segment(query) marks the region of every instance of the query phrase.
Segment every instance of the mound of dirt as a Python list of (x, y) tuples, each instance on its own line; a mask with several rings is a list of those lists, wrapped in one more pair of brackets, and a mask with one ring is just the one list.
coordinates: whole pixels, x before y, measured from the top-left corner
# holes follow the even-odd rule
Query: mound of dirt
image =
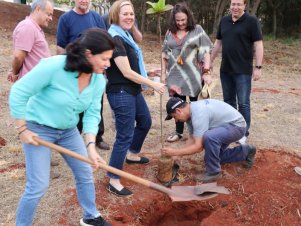
[[(133, 197), (125, 198), (118, 198), (106, 191), (105, 186), (107, 181), (96, 181), (97, 197), (97, 204), (103, 208), (103, 212), (107, 212), (114, 213), (107, 218), (114, 225), (176, 226), (199, 225), (295, 225), (300, 225), (301, 221), (301, 210), (299, 205), (301, 202), (301, 177), (294, 172), (293, 168), (297, 165), (301, 166), (301, 159), (294, 155), (285, 153), (285, 150), (259, 150), (256, 159), (256, 163), (252, 169), (248, 170), (244, 169), (241, 163), (227, 164), (223, 166), (223, 178), (218, 181), (218, 184), (226, 187), (231, 190), (231, 195), (218, 195), (217, 197), (204, 201), (178, 202), (172, 203), (168, 196), (128, 181), (122, 182), (134, 192)], [(138, 176), (145, 177), (146, 172), (156, 174), (157, 159), (153, 159), (150, 165), (146, 166), (146, 168), (126, 165), (125, 170)], [(77, 202), (76, 195), (74, 190), (70, 190), (65, 193), (69, 196), (65, 204), (66, 207), (77, 206)], [(62, 216), (57, 223), (65, 225), (65, 220), (69, 218), (68, 212), (63, 212)], [(181, 185), (195, 185), (195, 181), (187, 180)], [(180, 173), (184, 175), (188, 173), (181, 169)], [(195, 160), (189, 160), (192, 165), (196, 164)]]
[[(0, 1), (0, 27), (9, 31), (13, 31), (17, 24), (30, 14), (31, 9), (29, 5), (19, 4), (2, 1)], [(60, 10), (55, 9), (53, 15), (53, 19), (51, 23), (50, 22), (49, 27), (44, 29), (45, 32), (51, 34), (56, 34), (58, 19), (64, 12)]]

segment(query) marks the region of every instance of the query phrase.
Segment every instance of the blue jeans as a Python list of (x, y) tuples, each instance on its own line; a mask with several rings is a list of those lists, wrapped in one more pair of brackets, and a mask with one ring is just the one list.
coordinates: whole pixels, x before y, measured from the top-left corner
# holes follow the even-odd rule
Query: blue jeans
[(238, 140), (244, 136), (246, 128), (236, 126), (232, 124), (225, 124), (225, 125), (211, 129), (205, 132), (203, 136), (203, 142), (205, 151), (205, 155), (204, 160), (205, 160), (206, 172), (211, 173), (216, 173), (221, 171), (221, 167), (220, 164), (235, 162), (245, 160), (248, 154), (248, 145), (240, 145), (233, 148), (228, 148), (229, 144)]
[(252, 75), (246, 74), (238, 74), (222, 73), (222, 71), (220, 75), (223, 94), (224, 101), (236, 109), (241, 113), (245, 120), (247, 124), (247, 128), (246, 135), (247, 137), (249, 134), (249, 130), (251, 122), (251, 114), (250, 97), (251, 93)]
[[(49, 185), (50, 171), (50, 165), (52, 152), (49, 148), (42, 146), (38, 146), (27, 144), (23, 144), (24, 154), (25, 152), (26, 170), (26, 185), (25, 190), (20, 200), (16, 215), (16, 226), (28, 226), (32, 224), (37, 205), (47, 190)], [(96, 208), (95, 199), (95, 190), (93, 178), (92, 169), (88, 164), (68, 156), (62, 154), (62, 156), (71, 169), (75, 179), (77, 195), (80, 204), (84, 211), (84, 218), (88, 219), (97, 217), (101, 215)], [(59, 145), (87, 157), (87, 151), (83, 140), (78, 131), (77, 128), (62, 130), (56, 129), (31, 122), (27, 122), (27, 128), (32, 131), (38, 134), (40, 138)]]
[[(140, 93), (135, 96), (135, 95), (130, 94), (123, 90), (119, 91), (121, 92), (115, 93), (108, 93), (107, 95), (109, 103), (113, 111), (115, 116), (116, 136), (116, 140), (113, 146), (112, 154), (110, 160), (109, 165), (118, 169), (122, 170), (124, 161), (128, 150), (133, 153), (138, 153), (140, 152), (145, 139), (148, 132), (151, 127), (152, 122), (150, 113), (148, 107), (142, 94)], [(119, 176), (108, 172), (108, 177), (117, 179), (120, 178)]]

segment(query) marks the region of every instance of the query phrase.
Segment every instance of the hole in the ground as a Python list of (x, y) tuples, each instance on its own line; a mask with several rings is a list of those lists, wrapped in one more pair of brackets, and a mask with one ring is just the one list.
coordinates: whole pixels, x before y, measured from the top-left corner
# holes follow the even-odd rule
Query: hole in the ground
[(199, 225), (202, 220), (208, 217), (213, 212), (209, 210), (208, 209), (208, 208), (201, 206), (199, 202), (184, 202), (182, 203), (174, 203), (172, 204), (172, 208), (161, 217), (150, 224), (152, 226), (176, 226)]

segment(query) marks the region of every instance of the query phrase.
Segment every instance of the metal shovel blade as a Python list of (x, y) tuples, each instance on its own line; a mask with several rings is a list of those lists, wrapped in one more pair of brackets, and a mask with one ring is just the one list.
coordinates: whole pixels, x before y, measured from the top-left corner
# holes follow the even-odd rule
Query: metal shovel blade
[(207, 183), (198, 185), (195, 186), (194, 190), (194, 194), (198, 195), (202, 195), (214, 193), (226, 194), (230, 194), (230, 191), (226, 188), (223, 186), (217, 186), (217, 183), (215, 182), (211, 183)]
[(182, 201), (191, 201), (195, 200), (197, 201), (201, 201), (213, 198), (217, 196), (217, 193), (205, 194), (201, 196), (196, 195), (195, 192), (195, 186), (172, 186), (171, 188), (172, 192), (168, 194), (172, 200), (173, 201), (177, 202)]
[(295, 167), (294, 169), (297, 174), (301, 175), (301, 167)]

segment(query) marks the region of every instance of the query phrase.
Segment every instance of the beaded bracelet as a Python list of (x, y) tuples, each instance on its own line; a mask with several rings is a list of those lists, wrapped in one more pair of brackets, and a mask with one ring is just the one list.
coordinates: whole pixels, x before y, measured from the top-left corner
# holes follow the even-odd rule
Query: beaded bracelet
[(90, 143), (89, 141), (87, 145), (86, 146), (87, 149), (90, 144), (95, 144), (97, 142), (92, 141)]

